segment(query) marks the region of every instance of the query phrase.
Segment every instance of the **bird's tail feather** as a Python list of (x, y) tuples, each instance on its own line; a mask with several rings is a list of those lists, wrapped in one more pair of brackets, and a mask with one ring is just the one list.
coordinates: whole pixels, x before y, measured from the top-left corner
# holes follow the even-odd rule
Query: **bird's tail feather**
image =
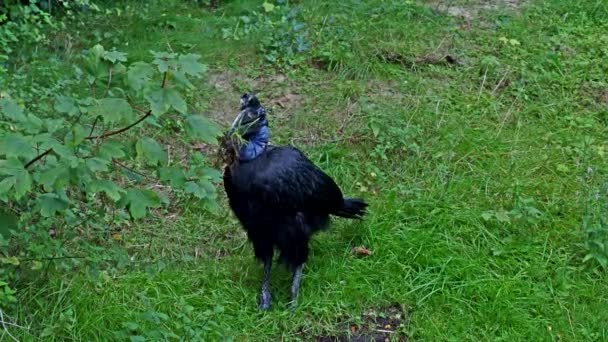
[(361, 219), (366, 213), (366, 209), (368, 205), (364, 200), (360, 199), (349, 198), (345, 198), (342, 208), (332, 214), (341, 217), (353, 219)]

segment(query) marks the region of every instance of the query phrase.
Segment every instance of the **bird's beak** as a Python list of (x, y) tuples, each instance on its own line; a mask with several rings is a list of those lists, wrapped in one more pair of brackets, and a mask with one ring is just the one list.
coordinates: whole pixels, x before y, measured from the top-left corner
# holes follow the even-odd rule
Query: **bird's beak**
[(243, 119), (244, 113), (245, 115), (245, 110), (241, 110), (237, 115), (237, 116), (234, 120), (229, 130), (228, 131), (228, 135), (232, 135), (237, 128), (241, 125)]

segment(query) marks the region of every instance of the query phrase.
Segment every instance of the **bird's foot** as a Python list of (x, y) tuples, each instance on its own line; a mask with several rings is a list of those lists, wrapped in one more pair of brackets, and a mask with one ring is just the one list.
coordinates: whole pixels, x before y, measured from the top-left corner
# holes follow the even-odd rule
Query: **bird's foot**
[(261, 296), (260, 294), (260, 299), (258, 308), (263, 311), (269, 310), (271, 306), (271, 296), (270, 291), (262, 291)]

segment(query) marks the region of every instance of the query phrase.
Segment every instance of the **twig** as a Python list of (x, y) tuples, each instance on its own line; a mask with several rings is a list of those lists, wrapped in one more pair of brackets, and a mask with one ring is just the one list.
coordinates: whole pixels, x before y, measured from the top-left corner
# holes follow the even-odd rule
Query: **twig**
[(88, 140), (92, 140), (97, 139), (104, 138), (118, 134), (122, 133), (126, 131), (135, 126), (143, 121), (153, 113), (150, 109), (147, 113), (131, 124), (127, 126), (117, 130), (106, 132), (100, 135), (96, 136), (89, 136), (84, 139)]
[[(91, 140), (100, 139), (119, 134), (124, 132), (139, 124), (147, 118), (152, 114), (152, 110), (148, 110), (147, 112), (137, 120), (131, 124), (120, 129), (106, 132), (102, 134), (94, 136), (92, 135), (93, 129), (91, 131), (90, 135), (84, 138), (87, 140)], [(26, 170), (30, 166), (49, 154), (54, 150), (52, 148), (45, 151), (28, 162), (25, 166)], [(161, 88), (165, 88), (168, 76), (168, 72), (164, 72), (163, 79), (161, 86)], [(129, 102), (133, 108), (139, 111), (144, 112), (144, 110), (140, 108), (135, 106)], [(97, 118), (96, 119), (92, 127), (94, 128)], [(94, 86), (91, 90), (95, 91)]]
[(54, 150), (51, 148), (47, 150), (40, 154), (30, 161), (25, 165), (25, 169), (29, 168), (32, 164), (36, 163), (37, 161), (41, 159), (45, 156), (51, 153)]
[(72, 259), (83, 259), (87, 257), (85, 256), (60, 256), (56, 257), (48, 257), (36, 258), (20, 259), (20, 261), (25, 262), (32, 261), (53, 260)]
[(479, 90), (478, 97), (477, 101), (479, 102), (483, 89), (483, 88), (485, 84), (488, 71), (488, 67), (487, 69), (486, 67), (483, 79)]
[(97, 123), (100, 116), (97, 116), (94, 121), (91, 128), (89, 135), (90, 137), (93, 133)]
[(0, 321), (5, 332), (9, 337), (13, 339), (13, 340), (18, 342), (18, 339), (16, 338), (9, 332), (5, 322), (4, 319), (3, 311), (0, 308)]
[(147, 113), (147, 111), (140, 107), (134, 104), (130, 98), (128, 97), (127, 96), (127, 101), (132, 108), (142, 113)]
[(109, 92), (111, 84), (112, 78), (112, 73), (113, 69), (112, 66), (110, 66), (108, 72), (109, 73), (107, 85), (105, 95), (106, 97)]
[(493, 88), (492, 94), (495, 94), (498, 89), (503, 86), (504, 86), (504, 83), (507, 76), (510, 72), (510, 70), (507, 70), (501, 79), (497, 84), (494, 89)]
[(163, 76), (163, 79), (161, 84), (161, 88), (165, 88), (166, 83), (168, 74), (168, 72), (166, 71)]
[(115, 159), (113, 159), (112, 162), (119, 166), (143, 177), (148, 179), (155, 180), (156, 180), (156, 178), (149, 176), (138, 171), (133, 169), (134, 168), (129, 167), (121, 162)]

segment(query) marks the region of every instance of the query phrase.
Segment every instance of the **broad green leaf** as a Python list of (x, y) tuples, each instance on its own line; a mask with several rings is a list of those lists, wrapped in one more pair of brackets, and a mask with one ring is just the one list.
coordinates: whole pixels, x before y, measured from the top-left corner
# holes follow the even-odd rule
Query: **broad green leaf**
[(496, 211), (495, 216), (496, 218), (499, 222), (510, 223), (510, 218), (507, 211), (503, 210), (501, 210), (497, 212)]
[(177, 166), (170, 166), (168, 167), (163, 167), (159, 169), (159, 177), (161, 181), (169, 182), (171, 186), (176, 188), (180, 187), (184, 185), (187, 179), (183, 169)]
[(105, 172), (109, 170), (108, 166), (111, 162), (109, 160), (97, 157), (93, 157), (93, 158), (86, 159), (86, 165), (88, 169), (92, 172)]
[(137, 62), (130, 65), (127, 74), (127, 82), (130, 87), (137, 92), (141, 91), (150, 80), (154, 73), (154, 69), (148, 63), (142, 62)]
[(136, 144), (136, 149), (138, 157), (146, 161), (147, 164), (153, 166), (166, 163), (167, 159), (167, 155), (163, 148), (159, 145), (157, 141), (149, 137), (145, 137), (138, 140)]
[(22, 198), (32, 187), (32, 179), (29, 173), (26, 169), (24, 169), (14, 175), (15, 179), (15, 186), (14, 184), (15, 192), (15, 198), (18, 200)]
[(62, 198), (56, 194), (52, 193), (46, 193), (38, 196), (37, 201), (37, 207), (41, 214), (45, 217), (52, 217), (55, 213), (63, 211), (69, 207), (69, 202)]
[(19, 134), (15, 133), (9, 133), (0, 139), (0, 155), (3, 154), (10, 157), (17, 157), (32, 158), (36, 156), (36, 152), (33, 147), (30, 143), (26, 138)]
[(11, 187), (15, 189), (15, 199), (20, 200), (31, 188), (32, 184), (32, 180), (30, 175), (21, 162), (15, 158), (12, 158), (8, 160), (0, 160), (0, 175), (6, 175), (10, 176), (0, 181), (0, 193), (3, 200), (7, 199), (7, 194)]
[(90, 191), (95, 193), (102, 192), (106, 193), (109, 198), (116, 202), (120, 200), (122, 192), (124, 194), (124, 190), (111, 181), (107, 180), (94, 180), (90, 185)]
[(114, 50), (115, 51), (106, 51), (103, 55), (103, 59), (110, 61), (111, 63), (122, 62), (126, 62), (127, 60), (127, 54), (125, 53)]
[(129, 122), (133, 120), (133, 111), (131, 107), (128, 102), (124, 99), (118, 98), (106, 98), (98, 100), (98, 104), (94, 106), (89, 109), (89, 113), (95, 116), (102, 116), (106, 122), (112, 123), (119, 122)]
[(267, 2), (264, 2), (262, 5), (266, 13), (272, 12), (275, 8), (275, 5), (271, 3)]
[(174, 58), (175, 60), (176, 55), (175, 53), (159, 52), (157, 52), (151, 51), (155, 58), (152, 62), (157, 65), (160, 72), (163, 73), (171, 69), (174, 69), (176, 64)]
[(15, 185), (15, 179), (12, 175), (0, 181), (0, 201), (7, 202), (9, 198), (8, 197), (10, 189)]
[(221, 130), (216, 124), (204, 117), (199, 115), (191, 115), (186, 118), (186, 128), (188, 136), (192, 139), (198, 139), (208, 143), (214, 143), (217, 141), (217, 137), (221, 134)]
[(71, 97), (65, 96), (57, 96), (55, 100), (55, 102), (54, 109), (59, 112), (62, 113), (68, 114), (69, 116), (73, 116), (79, 114), (79, 110), (75, 102)]
[(195, 182), (190, 181), (185, 183), (184, 188), (185, 191), (200, 199), (204, 199), (208, 197), (208, 193), (207, 192), (200, 184)]
[(11, 120), (21, 122), (26, 120), (26, 117), (21, 108), (14, 100), (8, 98), (0, 99), (0, 114), (5, 117)]
[(194, 89), (194, 86), (188, 79), (183, 71), (174, 71), (170, 73), (172, 77), (176, 82), (178, 84), (180, 84), (190, 89)]
[(77, 124), (73, 127), (72, 132), (72, 142), (74, 146), (76, 146), (83, 142), (84, 140), (88, 134), (87, 130), (81, 125)]
[(173, 89), (162, 88), (148, 93), (145, 97), (149, 102), (152, 110), (152, 114), (158, 117), (164, 114), (172, 107), (177, 111), (183, 114), (187, 112), (187, 105), (185, 101), (181, 96), (177, 90)]
[(138, 219), (144, 217), (146, 213), (147, 208), (153, 207), (152, 208), (160, 206), (161, 202), (159, 196), (153, 191), (145, 189), (144, 190), (134, 189), (129, 189), (126, 194), (126, 198), (127, 206), (131, 215), (134, 219)]
[(114, 158), (119, 159), (124, 157), (125, 153), (123, 149), (124, 147), (123, 143), (113, 140), (106, 140), (99, 148), (99, 153), (98, 151), (99, 156), (109, 160)]
[(222, 174), (219, 170), (206, 167), (202, 169), (202, 176), (206, 178), (211, 181), (219, 182), (222, 178)]
[(164, 89), (158, 89), (158, 90), (150, 92), (144, 97), (148, 100), (153, 115), (158, 117), (166, 113), (170, 109), (170, 104), (166, 100), (164, 94)]
[(18, 219), (16, 215), (5, 209), (0, 208), (0, 236), (6, 239), (10, 238), (11, 234), (10, 230), (17, 230), (17, 221)]
[(482, 212), (481, 217), (482, 217), (484, 221), (490, 221), (494, 216), (494, 212), (490, 211), (488, 211), (483, 213)]
[(177, 111), (182, 114), (185, 114), (187, 111), (187, 105), (185, 101), (177, 90), (173, 89), (166, 89), (165, 95), (169, 104)]
[(42, 184), (45, 190), (50, 192), (51, 191), (65, 188), (68, 184), (70, 179), (70, 170), (68, 165), (62, 163), (55, 166), (45, 171), (40, 174), (39, 183)]
[(200, 77), (207, 69), (206, 65), (203, 64), (198, 61), (202, 56), (195, 54), (187, 54), (179, 56), (178, 61), (179, 67), (180, 65), (180, 70), (184, 72), (185, 74), (190, 75), (196, 77)]
[(12, 157), (5, 160), (0, 160), (0, 175), (14, 175), (24, 169), (24, 167), (23, 163), (16, 158)]

